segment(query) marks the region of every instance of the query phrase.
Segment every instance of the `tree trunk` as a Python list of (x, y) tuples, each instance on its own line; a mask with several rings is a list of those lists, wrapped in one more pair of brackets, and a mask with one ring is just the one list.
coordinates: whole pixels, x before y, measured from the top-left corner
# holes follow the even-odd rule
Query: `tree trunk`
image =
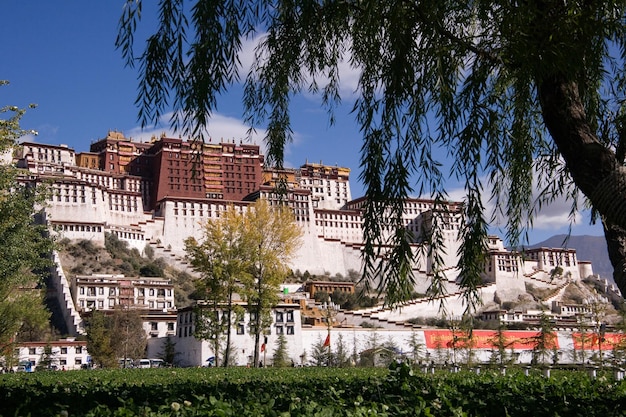
[[(260, 331), (261, 324), (261, 320), (260, 318), (261, 312), (259, 308), (255, 308), (256, 312), (255, 327), (255, 338), (254, 360), (253, 358), (254, 367), (259, 367), (260, 359), (260, 353), (259, 349), (260, 339), (261, 329)], [(267, 346), (264, 347), (267, 348)]]
[(614, 152), (600, 142), (589, 123), (579, 93), (577, 83), (559, 75), (554, 75), (538, 82), (538, 91), (544, 122), (565, 162), (572, 177), (578, 188), (582, 191), (602, 217), (606, 225), (605, 232), (610, 259), (615, 271), (614, 274), (615, 280), (622, 293), (626, 293), (626, 281), (624, 277), (624, 267), (626, 263), (626, 181), (626, 170), (617, 160)]
[(231, 351), (230, 352), (231, 344), (231, 336), (232, 320), (233, 300), (232, 302), (233, 296), (233, 290), (229, 288), (228, 301), (228, 306), (226, 311), (228, 315), (227, 319), (227, 323), (226, 330), (227, 328), (226, 344), (224, 356), (223, 366), (228, 368), (230, 359)]
[(624, 295), (622, 288), (626, 288), (626, 230), (619, 226), (607, 224), (607, 222), (604, 222), (604, 231), (607, 244), (609, 258), (614, 269), (613, 276), (615, 282)]

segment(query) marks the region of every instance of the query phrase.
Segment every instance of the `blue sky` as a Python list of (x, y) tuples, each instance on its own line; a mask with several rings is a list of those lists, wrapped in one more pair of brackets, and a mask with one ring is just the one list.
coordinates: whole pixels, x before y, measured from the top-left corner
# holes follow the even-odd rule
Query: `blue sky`
[[(137, 71), (125, 67), (120, 52), (114, 48), (118, 21), (124, 2), (120, 0), (95, 1), (87, 3), (74, 0), (51, 1), (47, 0), (8, 0), (3, 3), (3, 22), (0, 26), (0, 53), (3, 58), (0, 68), (0, 79), (8, 80), (11, 85), (0, 88), (0, 106), (13, 105), (24, 107), (31, 103), (39, 105), (36, 109), (28, 111), (22, 122), (22, 128), (37, 130), (40, 134), (32, 140), (50, 144), (66, 144), (79, 152), (88, 150), (91, 142), (104, 137), (109, 130), (121, 131), (128, 137), (140, 140), (165, 131), (170, 132), (166, 124), (142, 131), (137, 122), (137, 109), (134, 104), (136, 96)], [(349, 94), (336, 113), (336, 123), (330, 127), (326, 113), (320, 106), (319, 97), (303, 96), (295, 99), (293, 109), (294, 143), (287, 147), (285, 159), (288, 166), (296, 167), (307, 161), (350, 167), (352, 193), (355, 198), (363, 194), (363, 186), (358, 182), (359, 170), (360, 135), (350, 111), (352, 102)], [(220, 99), (217, 113), (209, 130), (214, 141), (245, 138), (246, 126), (242, 123), (241, 89), (236, 87)], [(559, 202), (542, 210), (531, 233), (530, 243), (539, 242), (552, 235), (567, 232), (569, 203)], [(582, 213), (573, 230), (574, 235), (602, 235), (601, 226), (589, 226), (589, 213)], [(346, 92), (353, 91), (356, 74), (346, 66), (342, 78)], [(150, 30), (148, 9), (141, 29)], [(462, 190), (453, 190), (453, 183), (449, 190), (451, 197), (462, 196)], [(241, 58), (245, 65), (250, 54), (246, 54)], [(260, 135), (256, 140), (261, 143)]]

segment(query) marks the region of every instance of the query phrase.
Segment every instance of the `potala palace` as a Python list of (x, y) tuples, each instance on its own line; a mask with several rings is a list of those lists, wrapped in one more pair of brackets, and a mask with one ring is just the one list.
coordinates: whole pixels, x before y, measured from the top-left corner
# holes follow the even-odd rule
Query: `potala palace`
[[(201, 239), (202, 223), (215, 218), (231, 203), (243, 210), (258, 198), (287, 201), (303, 234), (303, 241), (291, 268), (319, 275), (361, 271), (362, 227), (362, 209), (366, 197), (352, 199), (348, 168), (307, 162), (297, 169), (276, 170), (266, 166), (258, 145), (224, 141), (199, 143), (161, 136), (146, 142), (135, 142), (118, 132), (109, 132), (105, 138), (92, 143), (88, 152), (78, 152), (66, 146), (28, 142), (20, 143), (13, 162), (25, 170), (21, 180), (37, 184), (49, 184), (52, 188), (43, 216), (51, 231), (59, 237), (75, 240), (87, 240), (103, 245), (107, 233), (113, 234), (141, 252), (148, 246), (173, 266), (186, 270), (183, 240), (190, 236)], [(71, 337), (85, 333), (80, 314), (94, 308), (109, 309), (120, 303), (146, 309), (145, 328), (149, 338), (148, 356), (156, 356), (165, 337), (175, 337), (179, 360), (181, 365), (203, 365), (212, 354), (208, 344), (193, 337), (192, 308), (177, 309), (173, 302), (172, 287), (166, 280), (109, 275), (80, 277), (66, 276), (56, 254), (57, 267), (53, 273), (57, 296)], [(332, 321), (310, 321), (303, 318), (322, 314), (306, 300), (306, 294), (285, 286), (281, 304), (275, 308), (275, 322), (267, 344), (273, 347), (279, 334), (287, 337), (290, 356), (295, 363), (303, 362), (312, 345), (333, 332), (333, 341), (340, 337), (349, 350), (365, 350), (375, 335), (383, 340), (392, 339), (405, 353), (410, 349), (408, 340), (417, 338), (427, 349), (436, 349), (437, 330), (423, 330), (407, 324), (405, 319), (415, 317), (436, 317), (439, 313), (439, 304), (425, 299), (407, 303), (400, 309), (375, 308), (357, 311), (334, 311)], [(593, 274), (592, 265), (577, 258), (575, 250), (544, 248), (526, 250), (524, 262), (519, 253), (508, 251), (499, 237), (489, 238), (489, 256), (480, 290), (484, 304), (494, 306), (493, 300), (515, 300), (526, 291), (526, 283), (553, 290), (553, 298), (544, 300), (551, 309), (560, 309), (559, 316), (573, 316), (577, 310), (561, 305), (550, 305), (567, 286)], [(449, 315), (460, 315), (465, 310), (456, 281), (459, 241), (460, 203), (449, 202), (445, 234), (446, 306)], [(433, 202), (426, 199), (409, 199), (405, 204), (404, 225), (414, 232), (416, 248), (423, 244), (419, 239), (429, 227), (433, 215)], [(246, 364), (254, 347), (245, 325), (246, 318), (233, 330), (238, 364)], [(428, 258), (415, 264), (416, 292), (426, 293), (430, 271)], [(515, 314), (497, 310), (484, 312), (515, 321), (534, 312)], [(275, 194), (275, 186), (279, 179), (287, 183), (286, 197)], [(558, 334), (562, 346), (575, 346), (571, 336)], [(609, 291), (619, 291), (605, 283)], [(562, 273), (554, 275), (557, 266)]]

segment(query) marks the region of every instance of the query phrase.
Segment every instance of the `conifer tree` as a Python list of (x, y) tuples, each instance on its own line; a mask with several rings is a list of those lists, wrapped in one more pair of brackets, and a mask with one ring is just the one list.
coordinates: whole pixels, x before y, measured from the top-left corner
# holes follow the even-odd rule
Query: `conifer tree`
[(324, 343), (324, 339), (320, 336), (312, 346), (311, 357), (311, 361), (313, 365), (318, 367), (327, 366), (329, 362), (328, 349)]
[(413, 331), (412, 332), (407, 342), (411, 349), (411, 360), (415, 363), (419, 362), (425, 355), (426, 351), (425, 345), (420, 341), (418, 337), (417, 332)]
[(551, 316), (542, 311), (539, 320), (539, 330), (536, 336), (532, 337), (531, 339), (533, 346), (531, 364), (544, 364), (556, 341), (556, 336), (553, 331), (554, 327)]
[(507, 352), (508, 349), (511, 349), (515, 342), (515, 340), (509, 340), (506, 335), (505, 332), (507, 328), (504, 323), (500, 322), (497, 329), (495, 335), (488, 342), (496, 349), (492, 351), (490, 362), (496, 363), (503, 367), (506, 364), (510, 363), (511, 359)]
[(177, 356), (176, 348), (176, 344), (171, 336), (167, 336), (163, 341), (162, 350), (159, 357), (163, 360), (166, 365), (171, 366), (176, 365), (176, 354)]
[(290, 365), (288, 354), (288, 345), (287, 340), (284, 334), (279, 334), (276, 342), (276, 346), (273, 353), (272, 359), (272, 363), (274, 367), (286, 367)]

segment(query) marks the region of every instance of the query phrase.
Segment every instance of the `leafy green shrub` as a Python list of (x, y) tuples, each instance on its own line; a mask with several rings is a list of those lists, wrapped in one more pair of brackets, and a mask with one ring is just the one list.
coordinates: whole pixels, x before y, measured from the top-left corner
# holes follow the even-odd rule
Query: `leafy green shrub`
[(148, 264), (141, 267), (140, 266), (139, 272), (140, 276), (147, 277), (163, 277), (164, 275), (164, 269), (155, 263), (153, 262)]
[(484, 416), (489, 417), (558, 416), (618, 416), (624, 413), (622, 406), (626, 400), (626, 382), (614, 380), (611, 375), (603, 374), (593, 380), (586, 372), (568, 371), (554, 371), (548, 379), (538, 371), (526, 375), (521, 371), (512, 370), (503, 376), (498, 370), (484, 370), (479, 374), (467, 371), (455, 373), (441, 372), (433, 374), (421, 373), (404, 364), (391, 363), (389, 370), (378, 368), (252, 368), (128, 369), (10, 374), (0, 375), (0, 416), (58, 416), (63, 411), (70, 416), (265, 416)]

